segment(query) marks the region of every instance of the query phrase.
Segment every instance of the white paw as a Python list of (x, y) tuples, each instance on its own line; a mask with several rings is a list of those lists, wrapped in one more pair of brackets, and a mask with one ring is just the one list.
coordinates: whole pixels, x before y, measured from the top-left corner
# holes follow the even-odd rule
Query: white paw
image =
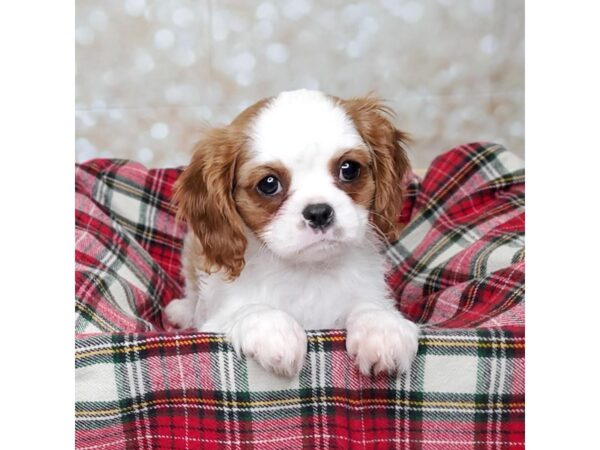
[(183, 329), (191, 328), (193, 324), (195, 304), (192, 300), (186, 298), (173, 300), (165, 307), (165, 315), (170, 323), (178, 328)]
[(241, 319), (232, 329), (229, 336), (234, 347), (239, 354), (240, 352), (253, 359), (265, 369), (278, 375), (292, 377), (299, 372), (303, 364), (307, 349), (307, 339), (305, 331), (292, 317), (282, 311), (274, 310), (253, 312)]
[(347, 341), (346, 345), (349, 355), (353, 358), (361, 373), (369, 377), (372, 371), (375, 375), (381, 372), (394, 373), (401, 373), (409, 370), (418, 349), (419, 328), (412, 322), (403, 318), (399, 313), (388, 311), (365, 311), (349, 317), (347, 325)]

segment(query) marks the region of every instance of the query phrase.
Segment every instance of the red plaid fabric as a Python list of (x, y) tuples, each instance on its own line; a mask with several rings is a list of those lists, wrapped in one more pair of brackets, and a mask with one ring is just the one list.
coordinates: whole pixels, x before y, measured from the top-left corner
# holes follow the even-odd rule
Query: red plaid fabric
[(407, 224), (399, 240), (385, 251), (392, 265), (388, 280), (402, 312), (424, 326), (419, 352), (410, 373), (396, 377), (384, 375), (368, 378), (360, 375), (345, 353), (345, 333), (338, 331), (317, 330), (309, 332), (309, 349), (300, 376), (286, 381), (265, 373), (253, 361), (236, 357), (227, 340), (216, 334), (165, 331), (161, 312), (165, 304), (183, 294), (179, 255), (186, 226), (175, 222), (170, 197), (180, 169), (149, 170), (136, 163), (120, 160), (94, 160), (76, 167), (76, 445), (77, 449), (326, 448), (511, 449), (524, 447), (524, 163), (499, 145), (476, 143), (457, 147), (435, 159), (423, 180), (411, 179), (400, 219)]

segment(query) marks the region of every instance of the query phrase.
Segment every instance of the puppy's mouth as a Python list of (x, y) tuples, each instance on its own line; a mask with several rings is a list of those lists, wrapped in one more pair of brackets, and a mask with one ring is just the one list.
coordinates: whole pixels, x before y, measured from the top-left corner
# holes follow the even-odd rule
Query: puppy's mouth
[(335, 250), (339, 249), (342, 244), (341, 240), (331, 239), (321, 239), (316, 241), (309, 243), (298, 250), (298, 254), (309, 253), (324, 253)]
[(307, 254), (307, 255), (314, 254), (319, 255), (337, 251), (343, 246), (345, 239), (344, 239), (346, 232), (340, 227), (335, 227), (325, 230), (312, 230), (313, 233), (304, 234), (302, 242), (299, 242), (297, 253), (298, 255)]

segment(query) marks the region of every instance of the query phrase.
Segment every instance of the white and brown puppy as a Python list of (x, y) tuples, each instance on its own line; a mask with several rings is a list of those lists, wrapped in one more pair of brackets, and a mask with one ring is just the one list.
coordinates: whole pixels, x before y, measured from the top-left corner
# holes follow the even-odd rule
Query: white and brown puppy
[(402, 143), (405, 136), (393, 126), (388, 117), (389, 110), (372, 97), (343, 100), (315, 91), (297, 90), (262, 100), (245, 110), (228, 126), (210, 130), (197, 145), (191, 162), (177, 182), (175, 196), (180, 217), (186, 220), (190, 228), (183, 248), (183, 267), (186, 280), (186, 298), (172, 301), (165, 310), (169, 321), (178, 327), (225, 333), (237, 351), (253, 358), (266, 369), (284, 376), (292, 376), (300, 370), (307, 350), (306, 329), (347, 328), (347, 349), (363, 374), (404, 371), (408, 369), (417, 351), (419, 328), (398, 313), (385, 281), (385, 258), (380, 252), (384, 241), (395, 241), (399, 232), (397, 217), (401, 202), (401, 180), (409, 165)]

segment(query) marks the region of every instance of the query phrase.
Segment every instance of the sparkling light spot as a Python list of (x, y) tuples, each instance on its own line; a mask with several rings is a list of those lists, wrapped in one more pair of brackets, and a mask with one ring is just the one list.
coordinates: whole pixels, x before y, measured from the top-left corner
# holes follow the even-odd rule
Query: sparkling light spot
[(270, 38), (273, 33), (273, 22), (266, 20), (261, 20), (256, 23), (254, 28), (256, 36), (265, 40)]
[(101, 31), (106, 29), (108, 22), (108, 15), (104, 11), (100, 10), (93, 10), (88, 17), (88, 21), (91, 26), (96, 29)]
[(152, 150), (146, 147), (145, 147), (138, 149), (137, 156), (139, 160), (139, 161), (145, 164), (146, 164), (150, 163), (153, 159), (154, 154)]
[(346, 52), (349, 57), (354, 58), (358, 58), (362, 53), (362, 46), (358, 40), (352, 40), (347, 44), (346, 48)]
[(160, 49), (168, 49), (174, 44), (175, 40), (175, 36), (173, 32), (169, 29), (160, 29), (155, 33), (154, 38), (155, 46)]
[(247, 72), (253, 70), (256, 64), (256, 59), (252, 53), (248, 52), (242, 52), (234, 57), (232, 61), (233, 70), (238, 71)]
[(146, 6), (145, 0), (125, 0), (125, 10), (127, 14), (134, 16), (139, 16), (143, 14)]
[(279, 43), (273, 43), (268, 46), (266, 50), (267, 58), (272, 61), (276, 63), (285, 63), (288, 59), (288, 52), (285, 46)]
[(491, 54), (495, 53), (498, 49), (498, 41), (493, 35), (489, 34), (485, 36), (480, 40), (480, 47), (481, 51), (487, 54)]
[(93, 30), (89, 27), (82, 26), (77, 28), (75, 34), (76, 42), (81, 45), (91, 45), (94, 41), (94, 34)]
[(113, 70), (108, 70), (103, 74), (102, 78), (105, 84), (110, 86), (116, 83), (116, 79), (115, 74)]
[(165, 139), (168, 136), (169, 132), (169, 128), (165, 123), (161, 122), (156, 122), (158, 123), (153, 124), (150, 133), (153, 138), (159, 140)]
[(396, 0), (382, 0), (383, 6), (387, 9), (395, 16), (401, 16), (402, 12), (402, 4)]
[(184, 67), (188, 67), (194, 64), (196, 60), (196, 56), (194, 52), (189, 48), (178, 48), (175, 53), (174, 57), (177, 64)]
[(100, 98), (94, 98), (91, 103), (91, 107), (94, 109), (103, 109), (107, 107), (105, 100)]
[(471, 8), (477, 13), (488, 16), (492, 14), (494, 9), (494, 0), (471, 0)]
[(239, 85), (244, 86), (249, 86), (254, 80), (254, 76), (252, 72), (240, 72), (235, 75), (235, 80)]
[(510, 127), (509, 131), (512, 136), (516, 136), (519, 137), (523, 136), (524, 132), (524, 128), (522, 122), (513, 122)]
[(228, 37), (229, 33), (229, 24), (228, 17), (224, 14), (217, 13), (213, 15), (212, 24), (212, 36), (215, 41), (224, 41)]
[(154, 60), (151, 56), (146, 50), (142, 49), (137, 49), (135, 57), (135, 65), (138, 70), (142, 72), (148, 72), (152, 71), (155, 66)]
[(374, 17), (368, 16), (364, 18), (363, 18), (360, 23), (361, 30), (365, 33), (369, 34), (373, 34), (377, 32), (379, 28), (379, 23)]
[(189, 9), (185, 8), (179, 8), (173, 12), (172, 19), (174, 24), (180, 27), (186, 27), (190, 26), (193, 22), (195, 17), (194, 12)]
[(364, 13), (358, 5), (350, 4), (343, 8), (340, 16), (341, 22), (347, 25), (353, 24), (359, 20)]
[(111, 109), (109, 113), (109, 117), (114, 120), (119, 120), (123, 119), (123, 115), (122, 111), (114, 109)]
[(289, 0), (284, 3), (283, 9), (283, 14), (288, 18), (292, 20), (296, 20), (302, 17), (310, 12), (311, 4), (306, 0)]
[(400, 13), (401, 17), (407, 22), (414, 23), (420, 20), (423, 15), (424, 7), (422, 3), (414, 1), (411, 1), (402, 6)]
[(174, 85), (167, 87), (165, 90), (165, 96), (166, 100), (170, 103), (177, 103), (183, 100), (183, 93), (181, 87), (178, 85)]
[(255, 17), (260, 20), (260, 19), (264, 19), (273, 20), (277, 18), (277, 10), (273, 3), (269, 2), (261, 2), (257, 8), (255, 13)]
[(76, 117), (85, 128), (90, 128), (95, 126), (96, 125), (96, 121), (94, 117), (89, 113), (84, 111), (77, 111), (76, 113)]

